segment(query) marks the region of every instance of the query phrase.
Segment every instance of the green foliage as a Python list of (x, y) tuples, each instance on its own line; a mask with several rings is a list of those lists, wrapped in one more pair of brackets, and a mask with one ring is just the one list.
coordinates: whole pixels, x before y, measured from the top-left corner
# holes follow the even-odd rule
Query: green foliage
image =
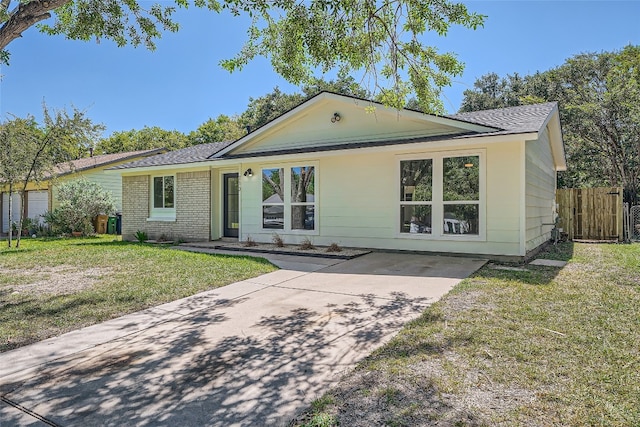
[(59, 206), (52, 211), (45, 214), (45, 220), (52, 229), (64, 233), (79, 231), (86, 235), (94, 232), (92, 221), (94, 217), (100, 214), (111, 214), (115, 212), (115, 204), (111, 194), (103, 189), (99, 184), (83, 179), (78, 179), (61, 184), (57, 187)]
[(247, 110), (241, 114), (239, 120), (244, 126), (248, 126), (252, 131), (285, 113), (304, 101), (305, 97), (300, 93), (288, 94), (284, 93), (276, 86), (272, 92), (258, 98), (250, 98)]
[(221, 114), (215, 119), (210, 119), (199, 126), (197, 130), (190, 132), (188, 136), (188, 145), (194, 145), (208, 143), (228, 141), (233, 141), (238, 139), (243, 136), (246, 132), (240, 123), (238, 117), (231, 117)]
[(274, 70), (294, 84), (308, 82), (314, 69), (325, 71), (336, 68), (348, 74), (355, 70), (363, 71), (366, 78), (371, 78), (381, 101), (398, 108), (404, 107), (408, 94), (415, 92), (425, 111), (442, 111), (442, 106), (438, 98), (441, 87), (451, 84), (451, 77), (461, 74), (462, 64), (450, 53), (439, 53), (435, 47), (422, 45), (417, 39), (429, 30), (443, 37), (453, 24), (475, 29), (483, 24), (484, 16), (469, 12), (464, 4), (440, 0), (425, 2), (399, 0), (379, 2), (365, 2), (344, 0), (332, 2), (317, 0), (303, 3), (260, 1), (247, 3), (237, 0), (230, 0), (228, 4), (232, 11), (256, 16), (249, 30), (249, 39), (236, 57), (221, 64), (230, 71), (240, 69), (257, 55), (269, 57)]
[(474, 89), (465, 91), (461, 111), (471, 111), (558, 100), (567, 157), (568, 171), (559, 174), (559, 187), (624, 186), (626, 200), (636, 204), (639, 200), (638, 193), (640, 186), (640, 91), (640, 46), (629, 45), (618, 51), (580, 54), (568, 59), (563, 65), (549, 70), (522, 77), (516, 74), (501, 78), (494, 73), (483, 76), (475, 82)]
[(90, 325), (172, 301), (272, 271), (277, 269), (266, 260), (239, 256), (212, 255), (167, 249), (165, 245), (140, 245), (136, 243), (114, 241), (114, 236), (100, 236), (95, 238), (63, 239), (27, 239), (21, 250), (0, 248), (0, 353), (5, 351)]
[(380, 101), (401, 109), (410, 94), (415, 93), (424, 111), (443, 112), (439, 96), (442, 87), (451, 85), (451, 77), (461, 75), (463, 64), (451, 53), (440, 53), (436, 47), (423, 45), (420, 41), (426, 35), (446, 36), (452, 25), (475, 29), (484, 24), (484, 15), (470, 12), (465, 4), (447, 0), (418, 1), (414, 0), (357, 1), (351, 0), (292, 2), (288, 0), (259, 0), (248, 2), (244, 0), (175, 0), (173, 5), (126, 0), (75, 0), (27, 1), (7, 0), (0, 3), (0, 60), (8, 62), (7, 45), (25, 30), (54, 14), (55, 22), (40, 25), (40, 30), (49, 35), (63, 35), (72, 40), (111, 40), (119, 46), (130, 44), (155, 49), (155, 42), (166, 31), (176, 32), (180, 27), (173, 17), (177, 7), (186, 8), (193, 6), (216, 12), (227, 11), (233, 16), (251, 17), (252, 21), (247, 31), (248, 39), (235, 57), (222, 61), (221, 66), (230, 71), (241, 69), (257, 56), (268, 58), (275, 71), (294, 84), (313, 84), (313, 72), (339, 70), (346, 75), (356, 72), (364, 74), (363, 81), (368, 81)]
[(335, 80), (326, 80), (319, 78), (311, 78), (309, 82), (301, 87), (301, 93), (297, 93), (288, 94), (283, 92), (276, 86), (272, 92), (258, 98), (250, 98), (247, 110), (238, 117), (238, 122), (243, 128), (248, 126), (252, 131), (262, 126), (292, 109), (321, 92), (326, 91), (366, 99), (371, 98), (371, 93), (365, 88), (360, 85), (355, 79), (344, 72), (340, 72)]
[(137, 232), (136, 230), (135, 236), (136, 240), (140, 243), (144, 243), (145, 241), (149, 240), (148, 235), (146, 232), (139, 230)]
[(149, 127), (145, 126), (143, 129), (118, 132), (114, 132), (110, 137), (102, 139), (97, 143), (95, 150), (96, 154), (105, 154), (161, 148), (166, 148), (169, 150), (174, 150), (183, 148), (189, 145), (189, 139), (182, 133), (176, 130), (169, 131), (156, 127)]
[[(81, 148), (90, 146), (104, 127), (96, 125), (80, 111), (74, 110), (71, 114), (63, 110), (58, 110), (51, 112), (43, 103), (43, 124), (38, 124), (31, 115), (24, 118), (15, 117), (0, 124), (0, 184), (8, 187), (10, 197), (15, 197), (14, 192), (19, 192), (23, 202), (28, 182), (38, 182), (53, 175), (55, 164), (68, 160), (77, 154)], [(18, 224), (18, 229), (22, 229), (23, 213), (20, 214)], [(17, 248), (20, 243), (20, 234), (18, 234), (16, 244)], [(11, 234), (8, 240), (9, 248), (12, 243)], [(11, 205), (8, 212), (12, 216)], [(25, 202), (20, 205), (25, 206)]]

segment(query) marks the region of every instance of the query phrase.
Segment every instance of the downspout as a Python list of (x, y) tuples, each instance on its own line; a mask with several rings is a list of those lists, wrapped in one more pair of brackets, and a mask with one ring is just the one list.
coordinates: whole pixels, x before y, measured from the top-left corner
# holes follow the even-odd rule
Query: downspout
[(526, 204), (526, 140), (522, 140), (520, 144), (520, 213), (519, 217), (520, 229), (519, 255), (523, 257), (526, 256), (526, 219), (527, 215)]

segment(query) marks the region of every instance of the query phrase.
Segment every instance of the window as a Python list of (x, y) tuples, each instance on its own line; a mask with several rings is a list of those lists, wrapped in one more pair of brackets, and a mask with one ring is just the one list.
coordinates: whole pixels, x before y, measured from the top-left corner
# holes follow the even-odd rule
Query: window
[(471, 234), (478, 235), (480, 186), (479, 173), (479, 156), (463, 156), (459, 157), (444, 157), (443, 162), (443, 234)]
[(268, 229), (284, 229), (284, 168), (278, 169), (263, 169), (262, 174), (263, 179), (262, 186), (262, 208), (263, 228)]
[(174, 208), (174, 177), (172, 176), (153, 177), (153, 208)]
[(175, 177), (171, 175), (166, 176), (156, 176), (152, 178), (151, 211), (151, 218), (162, 220), (175, 220)]
[(315, 230), (315, 189), (314, 166), (306, 166), (304, 167), (291, 167), (291, 229), (298, 230)]
[(432, 158), (400, 159), (400, 201), (399, 205), (400, 233), (414, 235), (432, 235), (436, 237), (462, 235), (480, 236), (481, 202), (481, 185), (480, 168), (481, 158), (480, 154), (468, 155), (451, 155), (433, 154)]
[(262, 169), (262, 220), (264, 229), (287, 230), (315, 230), (315, 166), (296, 166), (294, 167)]
[(432, 221), (433, 159), (401, 161), (401, 194), (400, 214), (401, 218), (400, 231), (403, 233), (420, 233), (431, 234), (432, 230)]

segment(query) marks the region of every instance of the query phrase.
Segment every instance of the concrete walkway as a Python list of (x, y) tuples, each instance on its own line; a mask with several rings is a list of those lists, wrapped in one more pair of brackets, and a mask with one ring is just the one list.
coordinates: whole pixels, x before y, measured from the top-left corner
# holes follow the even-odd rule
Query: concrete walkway
[(281, 270), (76, 331), (0, 355), (0, 427), (31, 425), (88, 426), (179, 426), (283, 425), (336, 382), (344, 372), (396, 333), (405, 322), (415, 317), (459, 282), (484, 264), (485, 260), (408, 254), (372, 253), (349, 261), (279, 255), (264, 255)]

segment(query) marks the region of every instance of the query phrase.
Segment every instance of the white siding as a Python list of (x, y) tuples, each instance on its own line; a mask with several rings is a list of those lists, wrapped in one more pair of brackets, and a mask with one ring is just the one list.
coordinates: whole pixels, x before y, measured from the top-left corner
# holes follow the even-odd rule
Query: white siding
[[(5, 191), (2, 195), (2, 233), (8, 233), (10, 228), (9, 211), (9, 193)], [(15, 222), (19, 221), (21, 205), (20, 196), (18, 193), (14, 193), (11, 199), (12, 201), (12, 209), (11, 222)]]
[[(107, 172), (103, 169), (97, 169), (95, 170), (83, 171), (75, 174), (63, 177), (59, 181), (60, 183), (78, 179), (84, 178), (88, 181), (94, 182), (100, 185), (105, 190), (111, 192), (115, 202), (117, 212), (122, 212), (122, 178), (120, 174)], [(57, 194), (55, 186), (53, 188), (53, 208), (58, 207)]]
[(527, 252), (532, 250), (550, 239), (552, 226), (542, 224), (553, 223), (554, 215), (556, 176), (549, 138), (549, 132), (545, 130), (537, 141), (527, 141), (525, 148), (526, 158), (526, 184), (525, 188), (526, 200), (526, 243), (525, 248)]
[(48, 204), (49, 202), (48, 191), (29, 191), (27, 194), (27, 214), (28, 218), (37, 219), (41, 224), (43, 221), (42, 215), (48, 211)]
[[(278, 232), (287, 243), (296, 243), (308, 235), (315, 244), (326, 245), (335, 242), (342, 246), (461, 253), (509, 255), (520, 256), (520, 164), (520, 144), (516, 142), (491, 144), (481, 149), (485, 159), (485, 198), (481, 203), (486, 210), (483, 236), (449, 236), (439, 239), (399, 233), (399, 160), (402, 156), (439, 153), (451, 153), (441, 149), (437, 151), (424, 148), (401, 151), (382, 150), (365, 152), (355, 150), (334, 155), (292, 161), (283, 158), (279, 163), (243, 164), (241, 170), (251, 167), (254, 171), (254, 177), (241, 177), (241, 240), (250, 236), (258, 242), (271, 242), (273, 231), (261, 229), (261, 177), (259, 172), (262, 167), (317, 165), (316, 232)], [(479, 148), (470, 146), (458, 148), (472, 152)]]

